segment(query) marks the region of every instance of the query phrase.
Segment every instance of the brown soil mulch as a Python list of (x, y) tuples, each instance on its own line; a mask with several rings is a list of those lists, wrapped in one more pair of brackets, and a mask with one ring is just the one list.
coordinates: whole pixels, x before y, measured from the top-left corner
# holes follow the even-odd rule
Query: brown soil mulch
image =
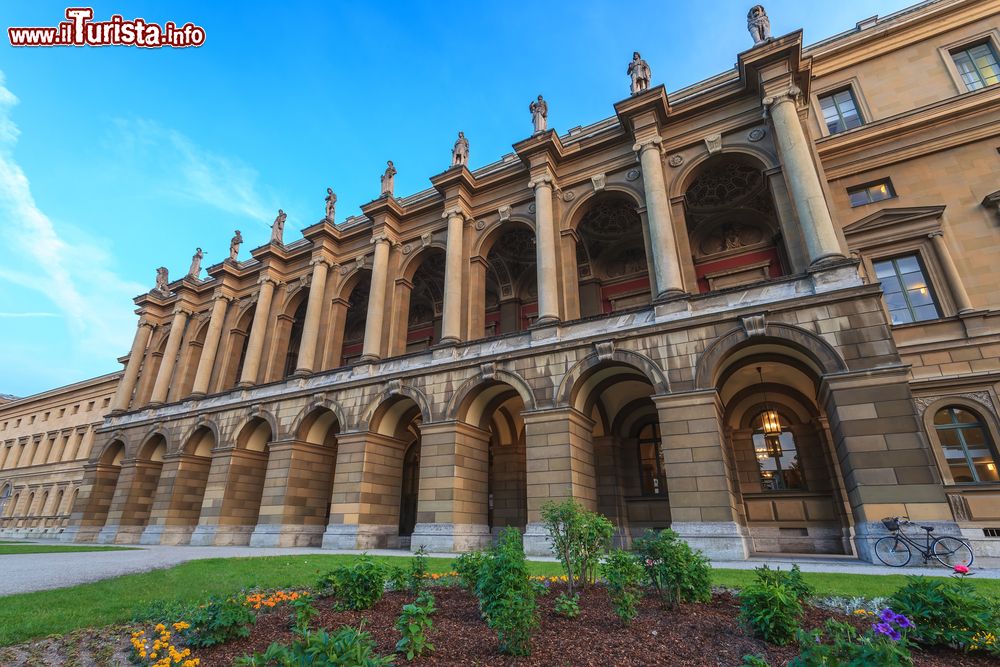
[[(477, 601), (470, 593), (454, 588), (434, 587), (437, 610), (428, 637), (436, 650), (409, 663), (399, 656), (396, 665), (515, 666), (566, 667), (711, 666), (738, 667), (746, 653), (765, 657), (773, 667), (784, 665), (798, 653), (795, 645), (776, 647), (747, 635), (737, 624), (738, 605), (735, 596), (727, 593), (716, 594), (711, 603), (686, 605), (676, 611), (665, 610), (658, 600), (647, 597), (641, 602), (639, 615), (628, 627), (621, 626), (603, 589), (590, 589), (581, 596), (579, 618), (571, 620), (556, 615), (553, 609), (558, 589), (539, 599), (540, 626), (533, 638), (531, 656), (516, 658), (499, 654), (497, 638), (479, 617)], [(413, 601), (410, 593), (390, 592), (372, 609), (359, 612), (335, 612), (330, 598), (315, 602), (321, 613), (312, 626), (333, 629), (346, 624), (356, 626), (362, 621), (383, 655), (393, 653), (399, 635), (394, 626), (403, 604)], [(196, 652), (203, 667), (229, 667), (237, 657), (265, 650), (271, 642), (291, 643), (291, 610), (285, 607), (261, 615), (250, 637)], [(982, 667), (999, 664), (987, 656), (971, 656), (947, 650), (913, 652), (916, 667)], [(832, 613), (808, 606), (801, 626), (810, 629), (820, 626)], [(865, 619), (847, 618), (860, 627), (868, 623)]]

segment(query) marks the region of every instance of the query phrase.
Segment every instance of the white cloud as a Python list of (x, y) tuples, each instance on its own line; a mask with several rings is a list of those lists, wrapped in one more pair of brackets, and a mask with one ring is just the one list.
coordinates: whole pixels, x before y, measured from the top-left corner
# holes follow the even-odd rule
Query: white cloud
[(0, 319), (9, 318), (7, 319), (28, 318), (57, 318), (61, 316), (57, 313), (49, 312), (0, 312)]

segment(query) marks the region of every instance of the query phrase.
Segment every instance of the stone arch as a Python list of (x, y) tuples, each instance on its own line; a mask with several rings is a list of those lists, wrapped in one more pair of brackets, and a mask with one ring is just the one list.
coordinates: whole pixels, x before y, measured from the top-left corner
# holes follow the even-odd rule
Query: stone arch
[(743, 144), (727, 145), (720, 153), (703, 152), (686, 162), (679, 170), (671, 181), (668, 195), (672, 199), (685, 193), (693, 181), (700, 173), (705, 163), (718, 157), (735, 156), (741, 156), (748, 157), (758, 162), (762, 171), (766, 171), (781, 166), (775, 156), (771, 153), (758, 147)]
[(473, 244), (470, 254), (470, 258), (481, 257), (485, 259), (492, 247), (502, 234), (512, 225), (518, 225), (526, 227), (533, 235), (535, 232), (535, 226), (534, 221), (531, 217), (519, 214), (512, 214), (508, 220), (498, 220), (482, 231), (478, 238)]
[(642, 193), (624, 184), (608, 184), (603, 190), (590, 191), (575, 200), (563, 216), (564, 224), (560, 229), (567, 229), (576, 230), (586, 213), (595, 201), (607, 196), (621, 195), (635, 204), (636, 208), (645, 208), (645, 203)]
[(288, 429), (289, 433), (294, 435), (297, 439), (303, 440), (303, 429), (308, 430), (312, 424), (310, 423), (318, 411), (327, 411), (333, 414), (334, 418), (342, 430), (349, 423), (346, 419), (344, 411), (340, 404), (330, 399), (323, 399), (321, 400), (315, 400), (303, 407), (292, 421)]
[(579, 388), (580, 382), (600, 366), (617, 363), (626, 366), (631, 367), (645, 377), (653, 387), (656, 394), (662, 394), (669, 393), (669, 383), (662, 369), (651, 359), (639, 353), (630, 350), (616, 349), (609, 354), (605, 354), (595, 351), (576, 363), (563, 377), (556, 393), (555, 402), (556, 406), (573, 406), (576, 392)]
[(765, 334), (750, 337), (744, 328), (735, 328), (714, 340), (705, 350), (698, 359), (695, 376), (695, 388), (700, 389), (710, 389), (715, 387), (727, 359), (744, 347), (761, 344), (770, 344), (785, 347), (798, 352), (811, 362), (817, 375), (848, 371), (847, 365), (832, 345), (814, 333), (797, 326), (781, 323), (766, 323)]
[(500, 369), (489, 369), (467, 379), (460, 386), (453, 394), (444, 412), (446, 419), (452, 419), (464, 421), (464, 414), (468, 410), (469, 404), (483, 387), (490, 384), (506, 384), (518, 394), (523, 402), (526, 410), (530, 411), (536, 409), (537, 403), (534, 392), (528, 383), (516, 372)]
[(169, 441), (165, 432), (157, 427), (142, 439), (142, 443), (136, 453), (136, 458), (140, 460), (162, 462), (164, 456), (169, 450)]
[(221, 434), (221, 430), (217, 423), (213, 420), (203, 418), (198, 420), (178, 442), (176, 452), (184, 454), (195, 454), (191, 446), (197, 447), (199, 443), (196, 441), (195, 436), (204, 429), (210, 433), (217, 447), (220, 442)]
[(424, 422), (431, 422), (436, 421), (435, 414), (431, 409), (430, 403), (424, 393), (415, 387), (395, 381), (387, 384), (374, 398), (364, 412), (358, 424), (358, 430), (372, 430), (372, 422), (378, 422), (384, 411), (393, 399), (408, 398), (412, 400), (418, 408)]
[[(446, 244), (440, 241), (435, 240), (424, 246), (418, 248), (408, 254), (404, 254), (399, 269), (398, 276), (404, 279), (412, 281), (415, 273), (423, 262), (432, 254), (439, 251), (442, 252), (447, 252)], [(421, 242), (418, 239), (404, 244), (404, 250), (406, 245)]]
[(234, 437), (234, 443), (238, 449), (257, 451), (266, 451), (268, 444), (279, 437), (276, 420), (268, 411), (256, 411), (240, 426)]
[(124, 440), (119, 437), (113, 437), (106, 446), (102, 448), (95, 461), (105, 465), (120, 466), (121, 460), (124, 458), (127, 446)]
[(341, 280), (338, 289), (336, 298), (333, 299), (335, 314), (333, 321), (339, 329), (331, 333), (332, 339), (331, 347), (332, 365), (338, 367), (355, 363), (362, 354), (371, 284), (372, 270), (363, 264), (359, 265), (355, 262)]

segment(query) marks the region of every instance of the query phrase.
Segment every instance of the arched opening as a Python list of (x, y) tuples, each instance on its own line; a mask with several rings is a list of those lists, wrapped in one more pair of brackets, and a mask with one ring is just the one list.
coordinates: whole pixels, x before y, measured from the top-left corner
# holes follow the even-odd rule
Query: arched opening
[(240, 431), (236, 439), (237, 450), (231, 458), (223, 503), (219, 519), (219, 524), (252, 528), (257, 524), (263, 491), (268, 459), (268, 446), (273, 437), (271, 426), (265, 418), (254, 417)]
[(1000, 458), (986, 421), (980, 413), (964, 405), (948, 405), (937, 410), (934, 415), (934, 427), (945, 465), (953, 483), (958, 484), (979, 484), (1000, 482)]
[(439, 248), (428, 248), (422, 253), (423, 257), (415, 260), (419, 262), (412, 272), (412, 278), (397, 281), (397, 302), (400, 312), (406, 312), (405, 325), (405, 341), (399, 341), (402, 331), (396, 333), (395, 353), (407, 353), (425, 350), (440, 341), (443, 311), (445, 267), (445, 252)]
[(230, 331), (228, 347), (229, 353), (222, 374), (222, 378), (220, 382), (220, 389), (228, 389), (236, 386), (242, 372), (244, 364), (256, 307), (255, 304), (248, 307), (238, 316), (236, 324)]
[(344, 326), (342, 342), (340, 352), (334, 356), (340, 361), (334, 366), (344, 366), (356, 363), (363, 353), (363, 348), (371, 283), (371, 272), (367, 270), (360, 270), (353, 278), (353, 285), (349, 284), (345, 290), (347, 292), (346, 313), (344, 317)]
[(308, 414), (299, 427), (297, 434), (297, 440), (322, 447), (321, 453), (311, 454), (308, 468), (297, 471), (301, 479), (296, 479), (294, 496), (290, 501), (294, 505), (302, 507), (302, 524), (323, 527), (329, 523), (331, 512), (331, 500), (336, 467), (337, 437), (342, 428), (335, 412), (325, 407), (318, 407)]
[(386, 399), (377, 409), (370, 422), (370, 440), (386, 445), (384, 485), (384, 510), (388, 514), (387, 519), (396, 518), (398, 541), (390, 540), (388, 545), (409, 548), (410, 540), (418, 519), (418, 500), (420, 483), (421, 433), (423, 418), (419, 405), (410, 396), (394, 395)]
[[(51, 512), (55, 521), (54, 524), (63, 525), (62, 521), (64, 492), (64, 489), (59, 489), (56, 493)], [(0, 515), (2, 515), (1, 511)]]
[(84, 513), (83, 520), (84, 525), (100, 528), (106, 524), (118, 483), (125, 451), (125, 444), (119, 440), (114, 440), (106, 446), (98, 459), (94, 474), (93, 483)]
[(278, 340), (288, 340), (284, 347), (285, 353), (282, 363), (282, 378), (287, 378), (294, 374), (297, 367), (299, 350), (301, 342), (308, 301), (308, 289), (300, 291), (290, 305), (288, 310), (291, 314), (279, 318)]
[(719, 370), (717, 386), (722, 404), (728, 466), (754, 553), (850, 553), (850, 512), (837, 458), (828, 434), (825, 415), (817, 400), (820, 372), (814, 360), (799, 351), (774, 341), (757, 342), (752, 339), (733, 350)]
[(591, 440), (593, 445), (597, 507), (599, 512), (606, 515), (616, 525), (616, 543), (626, 546), (647, 530), (670, 527), (671, 516), (656, 406), (650, 397), (654, 392), (653, 382), (635, 366), (619, 361), (605, 361), (594, 365), (581, 374), (573, 387), (570, 403), (593, 421)]
[(729, 154), (711, 157), (697, 171), (686, 189), (684, 197), (685, 216), (699, 289), (704, 292), (753, 283), (784, 275), (789, 265), (782, 239), (773, 196), (761, 164), (749, 156)]
[(164, 457), (167, 450), (167, 444), (163, 434), (153, 434), (140, 448), (132, 467), (131, 482), (123, 498), (122, 493), (116, 490), (114, 501), (106, 523), (107, 526), (118, 525), (114, 540), (122, 542), (137, 542), (150, 517), (163, 466)]
[(12, 515), (13, 505), (11, 504), (12, 492), (12, 486), (6, 483), (0, 491), (0, 517), (6, 517)]
[(496, 232), (485, 256), (485, 299), (484, 336), (488, 337), (528, 329), (537, 318), (538, 306), (535, 236), (533, 230), (525, 224), (510, 222)]
[(649, 305), (652, 299), (648, 269), (648, 255), (642, 223), (634, 201), (622, 195), (611, 193), (596, 198), (584, 212), (577, 227), (578, 239), (576, 250), (579, 285), (580, 312), (583, 317), (610, 313), (624, 309)]
[[(172, 476), (161, 475), (161, 482), (158, 487), (149, 523), (155, 532), (154, 543), (173, 544), (186, 542), (199, 520), (208, 482), (213, 450), (216, 445), (216, 438), (212, 429), (204, 425), (196, 428), (183, 444), (179, 456), (174, 459)], [(144, 535), (143, 540), (149, 539)]]

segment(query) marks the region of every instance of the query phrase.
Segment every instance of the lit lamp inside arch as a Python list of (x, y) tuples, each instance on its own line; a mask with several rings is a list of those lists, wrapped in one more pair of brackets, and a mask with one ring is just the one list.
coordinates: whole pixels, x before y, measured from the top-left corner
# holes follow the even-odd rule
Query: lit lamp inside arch
[(758, 458), (764, 458), (768, 456), (777, 458), (782, 456), (780, 438), (782, 431), (782, 427), (778, 413), (769, 406), (766, 394), (762, 371), (762, 367), (757, 367), (758, 374), (760, 378), (764, 409), (760, 416), (761, 424), (761, 429), (764, 435), (765, 447), (765, 452), (758, 452)]

